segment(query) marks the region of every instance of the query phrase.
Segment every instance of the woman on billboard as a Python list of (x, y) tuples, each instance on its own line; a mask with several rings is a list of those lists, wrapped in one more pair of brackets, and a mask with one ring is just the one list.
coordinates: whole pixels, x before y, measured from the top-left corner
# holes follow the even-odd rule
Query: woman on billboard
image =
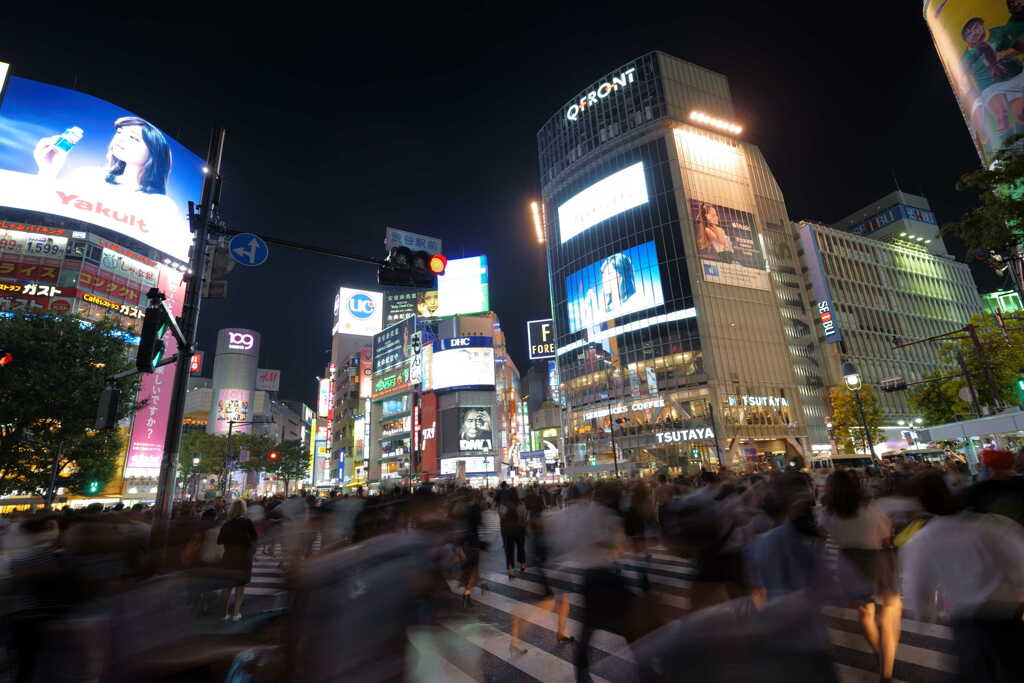
[(705, 202), (700, 202), (697, 207), (697, 214), (695, 218), (695, 223), (697, 246), (699, 252), (702, 257), (728, 263), (733, 261), (733, 248), (732, 241), (721, 226), (717, 208), (712, 204)]
[[(163, 202), (176, 214), (177, 209), (172, 199), (167, 196), (167, 183), (172, 165), (171, 149), (167, 139), (161, 131), (143, 119), (126, 115), (114, 120), (114, 134), (107, 148), (105, 168), (77, 168), (72, 175), (75, 180), (106, 184), (126, 191), (155, 196), (153, 202)], [(56, 178), (63, 168), (74, 146), (85, 134), (81, 128), (71, 127), (59, 135), (43, 138), (36, 145), (33, 155), (39, 170), (38, 176)]]

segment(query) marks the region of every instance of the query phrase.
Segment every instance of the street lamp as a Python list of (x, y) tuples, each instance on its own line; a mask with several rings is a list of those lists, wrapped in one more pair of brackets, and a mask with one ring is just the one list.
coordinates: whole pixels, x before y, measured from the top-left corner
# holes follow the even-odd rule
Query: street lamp
[(868, 428), (861, 395), (861, 391), (863, 387), (862, 380), (856, 367), (851, 361), (843, 362), (841, 371), (845, 383), (848, 388), (854, 395), (864, 435), (864, 443), (868, 454), (874, 457), (873, 442)]

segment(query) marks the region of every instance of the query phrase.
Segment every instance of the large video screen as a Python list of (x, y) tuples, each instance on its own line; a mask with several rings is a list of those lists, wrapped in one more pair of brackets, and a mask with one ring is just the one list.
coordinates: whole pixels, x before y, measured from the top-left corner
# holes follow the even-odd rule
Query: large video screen
[(1017, 0), (924, 0), (923, 15), (930, 30), (938, 53), (977, 148), (986, 166), (1009, 137), (1024, 133), (1019, 111), (1024, 102), (1024, 51), (1021, 47), (1021, 39), (1024, 35), (1024, 6)]
[(484, 312), (490, 310), (488, 279), (488, 267), (486, 255), (449, 260), (444, 275), (437, 278), (438, 286), (436, 302), (432, 302), (435, 307), (432, 317), (444, 317)]
[(120, 107), (81, 92), (11, 76), (0, 104), (0, 206), (44, 212), (88, 222), (133, 238), (179, 260), (187, 260), (191, 236), (186, 218), (188, 201), (200, 201), (203, 161), (149, 122)]
[(761, 242), (756, 230), (754, 216), (747, 212), (697, 200), (690, 200), (694, 226), (695, 238), (705, 281), (757, 289), (768, 290), (770, 285)]
[(456, 387), (490, 387), (495, 385), (495, 365), (492, 338), (471, 336), (449, 339), (441, 339), (435, 342), (432, 353), (430, 374), (432, 387), (435, 392)]
[(492, 451), (493, 443), (492, 435), (493, 431), (491, 407), (459, 407), (459, 451)]
[(595, 183), (563, 203), (558, 208), (560, 240), (563, 243), (603, 221), (622, 212), (648, 202), (648, 196), (643, 163), (638, 162)]
[(664, 298), (655, 242), (651, 241), (614, 254), (595, 262), (568, 276), (565, 280), (568, 310), (569, 332), (576, 332), (625, 315), (664, 304)]

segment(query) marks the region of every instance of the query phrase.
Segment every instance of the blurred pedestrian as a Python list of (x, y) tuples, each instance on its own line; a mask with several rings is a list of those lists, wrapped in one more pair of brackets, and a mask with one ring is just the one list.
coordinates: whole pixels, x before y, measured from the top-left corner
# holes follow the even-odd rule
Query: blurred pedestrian
[(236, 585), (227, 590), (226, 610), (224, 620), (241, 620), (240, 610), (244, 597), (246, 585), (250, 583), (257, 539), (256, 529), (252, 521), (246, 517), (246, 502), (240, 498), (231, 503), (228, 520), (221, 528), (216, 542), (224, 547), (222, 566), (231, 572)]
[(1009, 518), (1020, 524), (1024, 524), (1024, 478), (1016, 476), (1014, 455), (1005, 449), (987, 448), (982, 451), (980, 458), (983, 466), (982, 480), (967, 489), (967, 505), (976, 512), (999, 514)]
[[(895, 550), (892, 546), (893, 531), (892, 522), (878, 503), (866, 497), (856, 472), (838, 468), (827, 480), (820, 523), (840, 550), (839, 584), (848, 590), (848, 596), (857, 606), (863, 635), (878, 657), (882, 680), (892, 679), (896, 650), (900, 639), (902, 604), (897, 581)], [(876, 600), (880, 607), (876, 616)]]
[(505, 489), (498, 504), (498, 511), (500, 523), (500, 528), (505, 554), (507, 572), (510, 579), (514, 578), (515, 564), (517, 560), (520, 566), (520, 572), (524, 572), (526, 568), (526, 558), (525, 545), (528, 516), (526, 507), (520, 500), (517, 489), (513, 487)]
[(939, 604), (949, 611), (959, 658), (959, 681), (985, 683), (1024, 681), (1024, 660), (1017, 649), (1024, 640), (1022, 609), (1024, 605), (1024, 528), (1003, 516), (965, 511), (946, 486), (940, 472), (927, 472), (920, 475), (917, 486), (923, 508), (934, 517), (900, 549), (900, 568), (907, 605), (919, 618), (927, 619), (938, 615)]

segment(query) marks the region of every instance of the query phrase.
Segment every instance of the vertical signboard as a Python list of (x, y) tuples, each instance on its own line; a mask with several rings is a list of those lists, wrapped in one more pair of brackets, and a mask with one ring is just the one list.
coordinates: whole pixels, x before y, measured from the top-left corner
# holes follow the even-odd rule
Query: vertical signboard
[(538, 320), (528, 321), (529, 358), (533, 360), (555, 358), (556, 351), (553, 326), (553, 322), (551, 318)]
[[(164, 443), (168, 427), (171, 394), (175, 369), (175, 364), (170, 364), (155, 369), (153, 373), (143, 375), (139, 392), (139, 401), (145, 401), (145, 406), (136, 412), (133, 421), (127, 458), (126, 471), (141, 470), (158, 470), (163, 454)], [(175, 317), (181, 315), (185, 290), (182, 272), (162, 265), (159, 271), (159, 288), (167, 297), (166, 302)], [(171, 334), (164, 339), (166, 348), (165, 355), (169, 356), (177, 352), (177, 342)]]
[(829, 343), (839, 343), (842, 339), (841, 332), (834, 305), (831, 296), (814, 226), (807, 223), (802, 223), (798, 230), (800, 242), (805, 254), (805, 263), (815, 299), (815, 311), (821, 323), (825, 341)]
[(439, 468), (438, 456), (437, 431), (438, 403), (436, 394), (432, 393), (422, 394), (421, 401), (419, 441), (419, 447), (421, 458), (419, 471), (426, 474), (438, 473)]
[(330, 410), (330, 401), (331, 395), (330, 391), (331, 381), (329, 378), (323, 378), (319, 380), (318, 391), (318, 406), (317, 413), (318, 417), (327, 418)]
[(362, 349), (359, 353), (359, 397), (365, 399), (370, 397), (372, 393), (373, 376), (372, 357), (372, 349)]

